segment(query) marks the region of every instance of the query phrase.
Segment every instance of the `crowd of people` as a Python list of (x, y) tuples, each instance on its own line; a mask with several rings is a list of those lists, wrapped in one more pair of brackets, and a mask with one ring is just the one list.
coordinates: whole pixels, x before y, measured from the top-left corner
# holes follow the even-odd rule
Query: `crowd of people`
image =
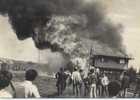
[[(130, 80), (126, 72), (123, 73), (123, 77), (121, 77), (120, 81), (115, 80), (111, 81), (109, 81), (109, 80), (105, 73), (96, 72), (94, 68), (90, 69), (86, 76), (82, 69), (79, 70), (77, 67), (75, 67), (73, 72), (72, 73), (66, 69), (60, 68), (60, 70), (55, 76), (57, 79), (56, 88), (57, 86), (57, 93), (60, 97), (63, 96), (63, 92), (64, 93), (67, 86), (72, 84), (73, 95), (80, 97), (86, 96), (85, 97), (95, 98), (100, 97), (98, 98), (104, 97), (115, 98), (120, 97), (124, 98), (127, 97), (127, 91), (129, 87), (129, 80)], [(8, 93), (10, 92), (5, 91), (5, 88), (9, 86), (9, 85), (13, 86), (11, 82), (12, 78), (12, 73), (8, 71), (0, 71), (0, 98), (40, 98), (40, 95), (38, 91), (38, 88), (32, 83), (36, 78), (38, 74), (36, 70), (32, 69), (30, 69), (26, 71), (25, 76), (25, 81), (20, 83), (20, 85), (15, 89), (13, 94)], [(140, 77), (138, 74), (137, 81), (136, 90), (133, 97), (139, 92), (139, 98), (140, 96)], [(83, 90), (84, 87), (84, 92)]]
[[(71, 75), (66, 74), (66, 70), (60, 69), (60, 73), (59, 71), (56, 75), (57, 80), (58, 78), (57, 85), (58, 91), (57, 92), (60, 97), (62, 96), (64, 91), (66, 87), (67, 86), (62, 84), (68, 84), (68, 80), (66, 83), (67, 77), (70, 77), (68, 78), (70, 82), (71, 84), (72, 82), (73, 89), (72, 87), (73, 93), (73, 95), (80, 96), (78, 97), (89, 96), (91, 98), (95, 98), (100, 97), (98, 98), (107, 97), (113, 97), (126, 98), (127, 96), (127, 92), (129, 87), (130, 79), (128, 76), (126, 71), (124, 72), (122, 77), (120, 77), (120, 80), (116, 80), (110, 81), (109, 80), (105, 73), (95, 72), (95, 70), (94, 68), (90, 69), (88, 73), (85, 76), (82, 72), (84, 71), (81, 69), (80, 70), (76, 67), (72, 73)], [(134, 98), (136, 94), (139, 91), (140, 94), (140, 86), (139, 81), (140, 83), (140, 77), (138, 81), (137, 82), (136, 90), (134, 94)], [(84, 87), (84, 92), (82, 91), (82, 87)], [(61, 90), (60, 88), (61, 86)]]

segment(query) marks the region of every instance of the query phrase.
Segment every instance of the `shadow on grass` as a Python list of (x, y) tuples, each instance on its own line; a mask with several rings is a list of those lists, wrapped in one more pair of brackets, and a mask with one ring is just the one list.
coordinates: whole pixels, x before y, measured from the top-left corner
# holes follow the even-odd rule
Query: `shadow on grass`
[(56, 93), (52, 93), (54, 94), (49, 94), (48, 93), (47, 98), (59, 98), (58, 94)]
[(56, 92), (52, 94), (42, 94), (41, 97), (46, 98), (59, 98), (59, 96)]

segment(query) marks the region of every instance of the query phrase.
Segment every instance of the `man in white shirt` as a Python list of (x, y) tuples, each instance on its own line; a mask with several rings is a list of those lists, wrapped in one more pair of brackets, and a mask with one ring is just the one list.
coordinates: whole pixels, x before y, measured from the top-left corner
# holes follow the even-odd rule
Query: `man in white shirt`
[(26, 71), (26, 76), (25, 74), (26, 80), (22, 83), (20, 85), (16, 90), (15, 94), (16, 98), (40, 98), (40, 96), (37, 88), (33, 83), (32, 85), (32, 81), (34, 81), (37, 76), (37, 72), (33, 69), (29, 69), (31, 70)]
[(75, 96), (75, 92), (76, 90), (76, 95), (79, 95), (80, 90), (80, 86), (81, 82), (82, 81), (81, 76), (79, 72), (77, 66), (74, 70), (74, 72), (73, 72), (71, 77), (73, 81), (73, 93)]
[(103, 77), (101, 78), (102, 88), (102, 96), (104, 95), (104, 91), (105, 92), (107, 96), (107, 87), (109, 82), (107, 77), (103, 72)]

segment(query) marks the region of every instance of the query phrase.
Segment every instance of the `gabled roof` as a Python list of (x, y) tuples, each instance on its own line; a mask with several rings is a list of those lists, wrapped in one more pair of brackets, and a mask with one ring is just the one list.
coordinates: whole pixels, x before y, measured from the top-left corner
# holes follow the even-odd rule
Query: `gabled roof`
[[(117, 57), (122, 58), (133, 59), (133, 58), (129, 56), (126, 52), (127, 51), (124, 51), (120, 49), (113, 47), (111, 47), (106, 44), (101, 43), (96, 41), (92, 41), (84, 39), (82, 39), (83, 44), (84, 44), (89, 51), (89, 53), (90, 51), (92, 55), (100, 55), (104, 56)], [(92, 45), (92, 50), (91, 48)]]

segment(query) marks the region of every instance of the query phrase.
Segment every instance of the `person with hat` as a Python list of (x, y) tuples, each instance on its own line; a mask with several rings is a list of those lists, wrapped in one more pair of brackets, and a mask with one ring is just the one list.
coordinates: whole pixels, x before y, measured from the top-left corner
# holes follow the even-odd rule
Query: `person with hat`
[(8, 71), (0, 71), (0, 98), (13, 98), (11, 94), (9, 93), (7, 93), (9, 92), (4, 89), (9, 86), (11, 82), (12, 78), (12, 73)]
[(139, 98), (140, 96), (140, 75), (137, 75), (136, 80), (136, 88), (134, 94), (133, 98), (134, 96), (135, 98), (135, 96), (139, 90)]
[(90, 90), (89, 88), (90, 92), (90, 98), (94, 98), (92, 97), (96, 98), (96, 89), (97, 77), (94, 72), (94, 69), (90, 69), (90, 88), (89, 86)]
[(71, 78), (73, 82), (73, 93), (75, 96), (75, 93), (78, 97), (80, 94), (80, 85), (82, 80), (79, 70), (78, 72), (78, 67), (76, 67), (75, 66), (74, 71), (72, 74)]

